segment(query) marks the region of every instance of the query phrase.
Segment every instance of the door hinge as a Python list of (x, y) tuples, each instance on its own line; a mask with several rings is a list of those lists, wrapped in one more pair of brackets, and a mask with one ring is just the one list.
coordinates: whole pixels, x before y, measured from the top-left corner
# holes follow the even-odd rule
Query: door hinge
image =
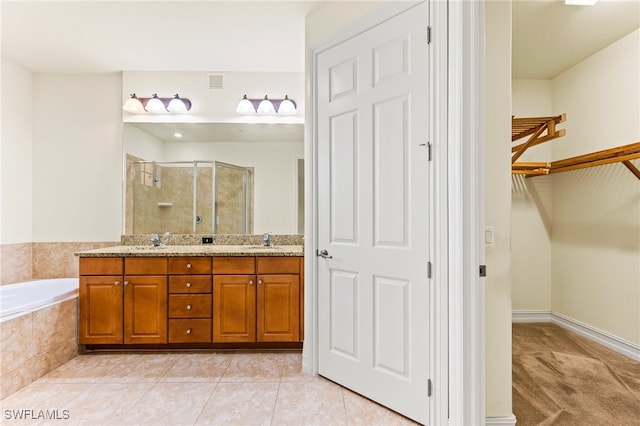
[(432, 264), (429, 260), (427, 263), (427, 278), (432, 278)]
[(428, 157), (428, 161), (431, 161), (432, 159), (432, 146), (431, 142), (427, 142)]
[(428, 379), (427, 386), (427, 396), (430, 397), (432, 396), (432, 383), (431, 379)]
[(430, 45), (431, 43), (431, 38), (432, 40), (431, 33), (432, 31), (431, 26), (428, 26), (427, 29), (427, 44)]
[(479, 268), (479, 276), (482, 277), (486, 277), (486, 265), (480, 265)]

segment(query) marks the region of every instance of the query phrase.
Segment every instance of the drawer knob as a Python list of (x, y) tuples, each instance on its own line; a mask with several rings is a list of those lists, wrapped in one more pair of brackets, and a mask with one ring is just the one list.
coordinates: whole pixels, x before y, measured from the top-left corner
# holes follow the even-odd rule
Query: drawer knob
[(190, 288), (191, 287), (191, 283), (189, 282), (187, 282), (186, 285), (187, 288)]
[(191, 334), (192, 330), (193, 329), (189, 328), (186, 330), (186, 334)]
[(192, 265), (189, 263), (187, 263), (186, 267), (188, 268), (186, 269), (191, 269)]
[(186, 307), (187, 310), (191, 310), (192, 309), (192, 305), (190, 304), (189, 303)]

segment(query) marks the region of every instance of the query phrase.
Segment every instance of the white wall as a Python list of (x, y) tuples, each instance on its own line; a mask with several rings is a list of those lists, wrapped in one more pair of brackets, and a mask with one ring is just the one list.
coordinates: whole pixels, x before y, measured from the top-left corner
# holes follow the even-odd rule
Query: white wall
[[(549, 175), (526, 179), (523, 175), (512, 175), (511, 246), (512, 284), (512, 300), (513, 310), (528, 310), (551, 311), (551, 255), (552, 209), (552, 179)], [(558, 115), (565, 111), (553, 111), (551, 103), (551, 80), (512, 80), (512, 115), (519, 117), (529, 117)], [(562, 138), (554, 141), (529, 148), (518, 161), (550, 161), (552, 144), (563, 143)], [(528, 139), (524, 138), (518, 142), (523, 143)], [(565, 128), (562, 124), (557, 128)]]
[(0, 243), (4, 244), (32, 242), (32, 94), (32, 80), (31, 73), (19, 66), (2, 58), (2, 69), (1, 73), (2, 87), (1, 97), (2, 107), (1, 124), (1, 175), (0, 179), (1, 187), (0, 215), (1, 219), (0, 234)]
[(486, 350), (486, 416), (510, 418), (512, 414), (511, 381), (511, 236), (511, 172), (510, 168), (511, 110), (511, 3), (502, 1), (487, 1), (485, 5), (485, 38), (486, 42), (485, 65), (485, 194), (485, 215), (486, 225), (495, 227), (495, 247), (486, 247), (487, 278), (485, 294)]
[[(553, 311), (636, 344), (640, 344), (640, 181), (621, 164), (608, 165), (553, 175), (553, 223), (552, 246), (553, 284), (551, 307)], [(553, 159), (559, 159), (640, 141), (640, 29), (632, 33), (553, 79), (553, 110), (567, 112), (567, 136), (553, 146)], [(636, 167), (640, 167), (640, 160), (635, 160)]]
[(638, 112), (640, 101), (640, 28), (556, 77), (552, 80), (553, 110), (567, 111), (566, 136), (561, 143), (553, 143), (553, 160), (561, 159), (625, 144), (636, 142), (640, 139), (640, 121)]
[(98, 241), (116, 241), (120, 238), (122, 227), (122, 142), (121, 75), (116, 73), (95, 75), (69, 75), (33, 74), (33, 242)]

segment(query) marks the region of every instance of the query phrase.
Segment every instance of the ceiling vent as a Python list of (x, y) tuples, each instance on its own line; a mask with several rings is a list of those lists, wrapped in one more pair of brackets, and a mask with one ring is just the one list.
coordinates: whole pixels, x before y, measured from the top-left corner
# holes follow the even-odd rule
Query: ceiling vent
[(209, 89), (222, 89), (223, 87), (223, 75), (211, 74), (209, 76)]

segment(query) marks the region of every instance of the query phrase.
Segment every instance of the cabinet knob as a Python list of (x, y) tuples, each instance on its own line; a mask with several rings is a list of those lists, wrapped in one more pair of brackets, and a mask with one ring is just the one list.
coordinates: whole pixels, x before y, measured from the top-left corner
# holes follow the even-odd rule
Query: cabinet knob
[(130, 283), (128, 281), (124, 281), (123, 285), (124, 283), (124, 286), (126, 286)]
[(258, 282), (258, 284), (263, 284), (263, 280), (259, 279)]
[(189, 282), (187, 282), (186, 285), (187, 288), (190, 288), (191, 287), (191, 283)]
[(192, 265), (189, 263), (187, 263), (186, 267), (188, 268), (186, 269), (191, 269)]
[(248, 284), (251, 285), (255, 284), (254, 283), (254, 281), (253, 280), (249, 280)]
[(117, 286), (121, 283), (119, 281), (115, 281), (114, 284), (114, 286)]
[(192, 330), (193, 329), (189, 328), (186, 330), (186, 334), (191, 334)]
[(192, 305), (190, 304), (189, 303), (186, 307), (187, 310), (191, 310), (192, 309)]

